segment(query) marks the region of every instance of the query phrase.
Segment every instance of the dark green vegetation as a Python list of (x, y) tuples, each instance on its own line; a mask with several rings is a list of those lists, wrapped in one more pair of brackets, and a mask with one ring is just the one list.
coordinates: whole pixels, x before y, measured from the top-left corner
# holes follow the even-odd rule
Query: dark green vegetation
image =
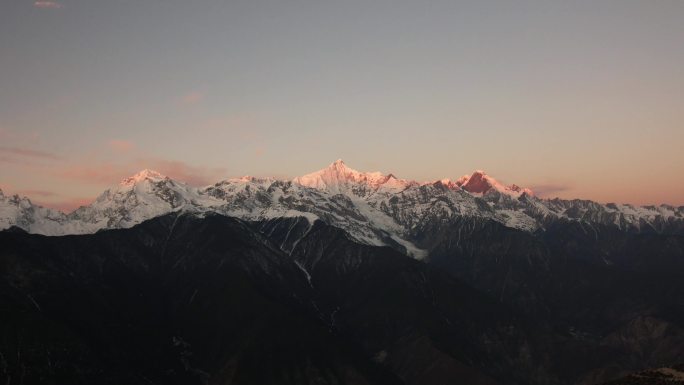
[(392, 249), (360, 245), (349, 240), (343, 231), (318, 221), (311, 227), (305, 219), (276, 219), (268, 222), (248, 223), (217, 215), (201, 218), (171, 213), (126, 230), (112, 230), (84, 236), (42, 237), (14, 229), (0, 233), (0, 383), (13, 384), (549, 384), (599, 383), (639, 370), (676, 364), (684, 355), (684, 237), (679, 235), (633, 234), (598, 228), (586, 229), (573, 222), (557, 224), (544, 233), (532, 234), (509, 229), (490, 221), (465, 220), (416, 231), (415, 240), (431, 252), (428, 261), (418, 262)]

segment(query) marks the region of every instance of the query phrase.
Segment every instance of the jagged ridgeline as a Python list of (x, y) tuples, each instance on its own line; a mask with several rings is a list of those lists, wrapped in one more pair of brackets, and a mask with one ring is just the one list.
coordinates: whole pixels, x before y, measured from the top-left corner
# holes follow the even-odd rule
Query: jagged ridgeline
[(604, 204), (583, 200), (539, 199), (530, 189), (503, 185), (480, 170), (453, 181), (448, 179), (426, 182), (406, 180), (376, 172), (360, 172), (347, 167), (342, 160), (338, 160), (322, 170), (290, 180), (247, 177), (226, 180), (203, 188), (196, 188), (149, 170), (144, 170), (102, 193), (94, 202), (67, 214), (34, 205), (26, 198), (0, 195), (0, 228), (19, 227), (31, 233), (50, 235), (85, 234), (105, 229), (130, 227), (145, 220), (176, 211), (190, 212), (199, 215), (212, 212), (249, 220), (262, 220), (285, 217), (306, 217), (312, 222), (317, 219), (344, 230), (358, 242), (370, 245), (386, 245), (417, 258), (424, 258), (431, 246), (423, 240), (425, 231), (439, 224), (457, 222), (464, 219), (494, 221), (506, 227), (533, 233), (547, 230), (559, 223), (574, 223), (590, 233), (607, 229), (632, 233), (684, 234), (684, 208), (669, 205), (638, 207), (630, 205)]
[(9, 384), (596, 384), (611, 380), (632, 381), (672, 374), (684, 358), (684, 252), (683, 207), (642, 207), (537, 198), (531, 190), (502, 184), (480, 171), (459, 179), (420, 183), (378, 173), (360, 173), (337, 161), (320, 171), (290, 180), (239, 178), (199, 189), (146, 170), (109, 189), (89, 205), (66, 214), (33, 205), (27, 198), (0, 195), (0, 318), (0, 380)]

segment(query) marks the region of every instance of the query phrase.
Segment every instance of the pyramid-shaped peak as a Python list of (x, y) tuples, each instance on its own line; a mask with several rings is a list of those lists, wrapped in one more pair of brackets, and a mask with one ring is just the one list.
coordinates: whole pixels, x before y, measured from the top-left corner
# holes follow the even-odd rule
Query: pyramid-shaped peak
[(131, 185), (141, 181), (148, 180), (158, 181), (163, 180), (167, 178), (166, 176), (154, 170), (148, 169), (143, 169), (134, 175), (130, 177), (125, 178), (121, 181), (121, 185)]
[(501, 183), (494, 178), (490, 176), (483, 170), (475, 170), (470, 176), (466, 175), (460, 178), (457, 182), (463, 189), (469, 192), (479, 194), (484, 194), (491, 190), (495, 190), (501, 193), (513, 196), (519, 196), (523, 194), (530, 195), (534, 195), (532, 190), (513, 184), (508, 186)]
[(338, 159), (326, 167), (308, 175), (326, 175), (337, 178), (348, 179), (355, 179), (363, 175), (370, 174), (376, 174), (380, 175), (382, 173), (365, 173), (349, 167), (342, 159)]
[(325, 190), (335, 193), (348, 193), (353, 191), (353, 194), (359, 194), (368, 193), (375, 191), (381, 187), (395, 189), (403, 189), (412, 182), (398, 179), (392, 174), (386, 175), (380, 172), (361, 172), (347, 166), (342, 159), (338, 159), (327, 167), (318, 171), (292, 179), (293, 183), (307, 187)]
[(336, 160), (328, 166), (328, 168), (333, 169), (343, 170), (349, 168), (341, 158)]
[(492, 178), (487, 175), (483, 170), (475, 170), (467, 180), (463, 180), (462, 185), (463, 189), (472, 193), (484, 193), (494, 187), (498, 182)]
[(137, 177), (146, 177), (161, 178), (165, 178), (165, 176), (157, 171), (149, 169), (144, 169), (134, 175)]

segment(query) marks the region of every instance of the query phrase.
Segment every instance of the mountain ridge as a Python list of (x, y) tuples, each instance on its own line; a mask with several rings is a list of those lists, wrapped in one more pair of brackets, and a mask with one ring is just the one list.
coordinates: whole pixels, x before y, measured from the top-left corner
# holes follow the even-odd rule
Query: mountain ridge
[(28, 198), (0, 195), (0, 229), (17, 226), (31, 233), (47, 235), (86, 234), (103, 229), (126, 228), (163, 214), (179, 211), (188, 212), (201, 216), (211, 212), (249, 220), (263, 220), (272, 218), (303, 217), (310, 221), (320, 220), (344, 230), (355, 240), (363, 244), (394, 247), (404, 253), (420, 259), (427, 255), (427, 251), (416, 246), (416, 231), (436, 223), (450, 223), (463, 218), (479, 218), (500, 223), (507, 227), (528, 232), (544, 231), (549, 225), (559, 221), (576, 221), (592, 227), (598, 225), (636, 233), (649, 232), (684, 234), (684, 208), (668, 205), (639, 207), (631, 205), (603, 204), (585, 200), (541, 199), (530, 190), (513, 185), (504, 185), (481, 170), (453, 181), (446, 179), (420, 183), (377, 172), (361, 172), (351, 168), (339, 159), (325, 168), (290, 180), (248, 177), (227, 179), (205, 187), (197, 188), (148, 169), (143, 170), (106, 190), (91, 203), (67, 214), (33, 204)]

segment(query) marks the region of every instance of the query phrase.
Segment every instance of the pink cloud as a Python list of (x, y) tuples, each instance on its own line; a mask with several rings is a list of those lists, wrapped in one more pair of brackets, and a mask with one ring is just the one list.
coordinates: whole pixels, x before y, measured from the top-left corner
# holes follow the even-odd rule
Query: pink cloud
[(536, 196), (544, 198), (556, 198), (558, 193), (564, 192), (572, 189), (572, 186), (564, 184), (540, 184), (538, 185), (533, 185), (530, 189), (534, 192)]
[(182, 99), (182, 103), (186, 105), (192, 105), (196, 104), (200, 102), (204, 99), (204, 94), (200, 92), (196, 91), (192, 91), (185, 95)]
[(214, 168), (198, 167), (190, 165), (184, 162), (160, 159), (158, 158), (141, 158), (131, 162), (122, 164), (106, 163), (91, 163), (87, 165), (73, 165), (65, 168), (57, 172), (59, 176), (88, 183), (109, 185), (116, 184), (126, 177), (130, 176), (143, 169), (149, 168), (157, 171), (173, 179), (193, 185), (198, 186), (208, 185), (217, 181), (225, 174), (225, 170), (221, 168)]
[(98, 184), (115, 184), (133, 172), (130, 167), (123, 166), (106, 163), (95, 164), (91, 164), (85, 165), (72, 165), (57, 171), (58, 175), (69, 179)]
[(42, 140), (41, 135), (37, 132), (16, 131), (0, 125), (0, 141), (7, 146), (9, 143), (14, 147), (27, 147), (34, 146)]
[(45, 197), (52, 197), (58, 195), (55, 193), (50, 191), (40, 190), (21, 190), (17, 192), (21, 195), (22, 195), (30, 197), (36, 196)]
[(210, 168), (193, 166), (183, 162), (158, 159), (150, 159), (146, 160), (142, 159), (140, 165), (151, 165), (151, 167), (145, 166), (154, 169), (171, 178), (197, 186), (202, 186), (217, 182), (226, 171), (221, 168)]
[(20, 147), (0, 147), (0, 153), (17, 156), (23, 157), (34, 158), (46, 159), (51, 160), (61, 160), (61, 157), (53, 153), (26, 148)]
[(118, 153), (125, 153), (129, 152), (135, 148), (135, 144), (129, 141), (123, 140), (118, 140), (114, 139), (116, 140), (111, 140), (109, 143), (109, 147), (114, 151)]
[(34, 162), (28, 161), (24, 159), (18, 159), (10, 156), (0, 155), (0, 163), (4, 163), (22, 166), (34, 166), (37, 164)]
[(63, 5), (55, 1), (45, 0), (37, 0), (39, 1), (34, 1), (34, 7), (42, 9), (58, 9), (63, 7)]

